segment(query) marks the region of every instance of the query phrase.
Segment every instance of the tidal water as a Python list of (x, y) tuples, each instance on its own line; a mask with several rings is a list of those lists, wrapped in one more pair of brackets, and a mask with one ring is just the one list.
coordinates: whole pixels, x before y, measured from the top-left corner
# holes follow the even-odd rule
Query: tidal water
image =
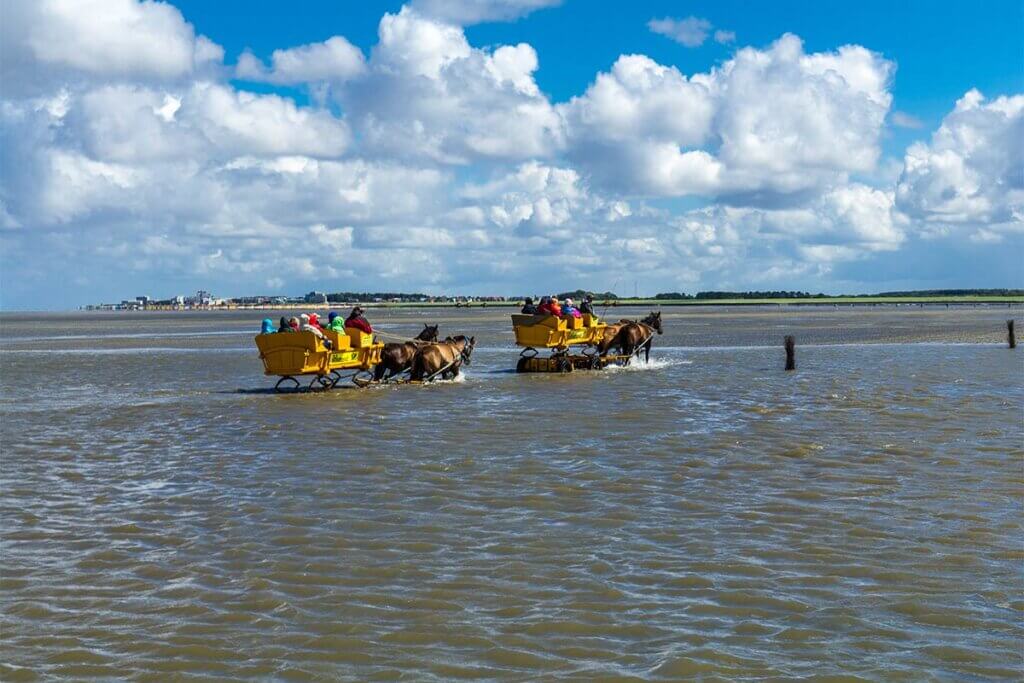
[[(1024, 673), (1024, 348), (1006, 349), (1004, 321), (1022, 309), (880, 307), (853, 309), (666, 309), (649, 365), (569, 375), (517, 375), (508, 309), (370, 311), (371, 320), (387, 333), (411, 336), (426, 322), (478, 338), (472, 364), (460, 381), (291, 395), (270, 394), (252, 340), (263, 313), (5, 314), (0, 321), (0, 681), (71, 679), (502, 680), (1019, 680)], [(797, 372), (783, 373), (784, 334), (797, 336)], [(646, 311), (618, 309), (607, 317), (636, 316)]]

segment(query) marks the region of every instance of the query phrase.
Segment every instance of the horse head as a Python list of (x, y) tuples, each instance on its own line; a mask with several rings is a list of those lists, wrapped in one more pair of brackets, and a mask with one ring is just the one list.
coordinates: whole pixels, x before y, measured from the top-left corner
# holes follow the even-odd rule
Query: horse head
[(659, 335), (663, 334), (663, 330), (661, 318), (661, 310), (656, 312), (652, 312), (645, 318), (641, 322), (648, 325), (657, 331)]
[(471, 357), (475, 344), (475, 335), (467, 340), (463, 337), (464, 344), (460, 352), (463, 361), (467, 366), (471, 364)]
[(429, 342), (436, 342), (438, 338), (438, 332), (439, 326), (437, 325), (429, 326), (431, 325), (424, 324), (424, 329), (417, 335), (416, 339)]

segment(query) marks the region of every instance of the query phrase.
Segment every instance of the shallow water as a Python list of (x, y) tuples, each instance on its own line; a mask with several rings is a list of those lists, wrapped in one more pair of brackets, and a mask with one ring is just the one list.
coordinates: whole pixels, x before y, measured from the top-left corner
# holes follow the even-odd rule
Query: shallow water
[[(1004, 348), (1005, 320), (1020, 309), (668, 310), (649, 365), (565, 376), (517, 375), (507, 310), (372, 310), (382, 331), (413, 335), (423, 322), (440, 322), (442, 334), (476, 334), (474, 361), (460, 382), (285, 396), (270, 394), (250, 339), (262, 313), (89, 314), (0, 317), (1, 552), (0, 565), (0, 679), (215, 677), (448, 680), (453, 678), (661, 680), (697, 677), (712, 680), (841, 676), (891, 680), (1021, 678), (1024, 632), (1024, 355)], [(797, 335), (797, 373), (781, 372), (783, 334)]]

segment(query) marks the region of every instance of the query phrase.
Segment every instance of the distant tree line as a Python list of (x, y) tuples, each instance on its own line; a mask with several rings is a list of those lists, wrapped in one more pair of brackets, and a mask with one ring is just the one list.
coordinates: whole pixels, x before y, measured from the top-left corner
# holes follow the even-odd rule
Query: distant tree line
[(578, 300), (582, 300), (588, 294), (594, 297), (595, 300), (613, 300), (621, 298), (614, 293), (609, 291), (603, 292), (591, 292), (586, 290), (578, 289), (572, 291), (559, 293), (556, 295), (560, 300), (569, 297)]
[(883, 292), (873, 296), (898, 297), (954, 296), (1020, 296), (1024, 295), (1024, 289), (944, 289), (940, 290), (921, 290), (889, 292)]
[[(693, 295), (677, 292), (658, 293), (654, 298), (660, 300), (694, 300), (739, 299), (813, 299), (828, 298), (833, 295), (795, 291), (750, 291), (740, 292), (718, 291), (703, 291)], [(878, 294), (838, 295), (851, 298), (862, 297), (897, 297), (962, 296), (1024, 296), (1024, 289), (949, 289), (947, 290), (922, 290), (883, 292)]]

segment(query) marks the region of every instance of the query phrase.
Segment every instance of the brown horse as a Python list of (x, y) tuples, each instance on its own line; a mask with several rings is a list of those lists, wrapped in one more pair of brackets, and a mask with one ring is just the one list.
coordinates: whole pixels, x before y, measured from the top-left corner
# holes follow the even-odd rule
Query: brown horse
[(605, 356), (611, 348), (617, 348), (622, 355), (632, 356), (642, 348), (645, 353), (645, 361), (649, 361), (652, 338), (655, 333), (663, 334), (660, 311), (650, 314), (638, 322), (636, 321), (624, 320), (617, 324), (609, 325), (602, 340), (598, 345), (600, 355)]
[(469, 365), (472, 352), (475, 345), (475, 337), (467, 337), (460, 335), (453, 337), (447, 337), (444, 342), (425, 345), (418, 349), (412, 361), (410, 378), (415, 381), (423, 381), (439, 374), (445, 379), (457, 377), (463, 364)]
[(427, 343), (436, 342), (438, 338), (438, 325), (431, 326), (424, 324), (424, 328), (413, 340), (399, 343), (387, 343), (382, 350), (381, 360), (374, 368), (374, 381), (381, 381), (388, 372), (387, 379), (390, 379), (410, 368), (414, 357), (418, 349)]

